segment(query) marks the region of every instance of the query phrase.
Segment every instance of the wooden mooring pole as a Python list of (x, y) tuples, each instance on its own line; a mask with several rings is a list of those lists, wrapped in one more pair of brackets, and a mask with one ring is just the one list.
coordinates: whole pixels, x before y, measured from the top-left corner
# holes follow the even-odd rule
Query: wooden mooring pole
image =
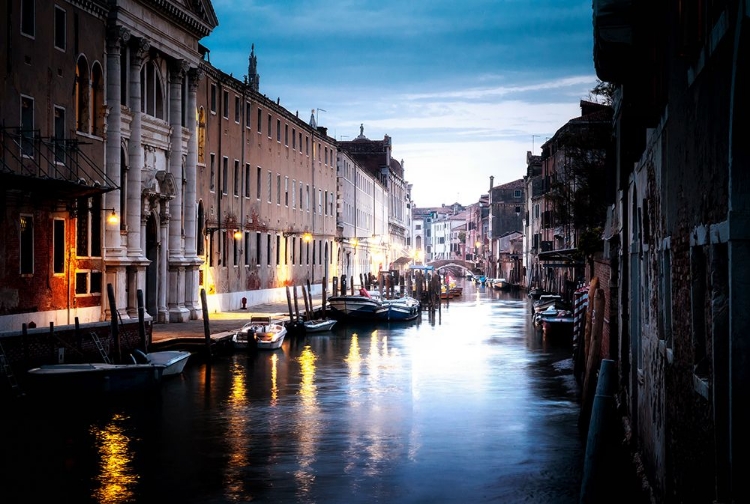
[(146, 337), (145, 324), (145, 318), (144, 297), (142, 289), (137, 289), (137, 302), (138, 320), (138, 324), (139, 338), (141, 346), (144, 350), (145, 353), (148, 353), (148, 342)]
[(212, 344), (210, 334), (210, 328), (209, 313), (207, 305), (207, 299), (205, 289), (202, 288), (200, 292), (201, 301), (203, 316), (203, 321), (205, 342), (206, 354), (209, 359), (209, 363), (212, 355)]
[(107, 295), (110, 308), (111, 326), (111, 334), (114, 342), (115, 350), (115, 354), (117, 358), (117, 364), (122, 362), (120, 333), (119, 332), (118, 315), (113, 287), (111, 283), (107, 283)]

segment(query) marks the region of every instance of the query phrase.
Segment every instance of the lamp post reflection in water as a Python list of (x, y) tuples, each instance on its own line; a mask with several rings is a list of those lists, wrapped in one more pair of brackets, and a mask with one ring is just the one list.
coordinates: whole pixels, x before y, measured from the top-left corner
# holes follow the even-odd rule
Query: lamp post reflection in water
[(359, 376), (361, 369), (361, 358), (357, 333), (353, 333), (348, 354), (345, 360), (349, 368), (350, 380)]
[(227, 398), (227, 453), (229, 460), (228, 469), (224, 477), (225, 494), (233, 500), (245, 497), (242, 478), (243, 470), (248, 464), (248, 449), (247, 418), (248, 396), (246, 372), (245, 368), (235, 363), (231, 369), (231, 379), (230, 392)]
[(104, 504), (126, 502), (132, 501), (134, 497), (134, 489), (139, 479), (132, 466), (133, 460), (133, 451), (131, 445), (131, 440), (126, 434), (123, 424), (129, 419), (125, 415), (115, 414), (109, 423), (100, 429), (95, 426), (90, 427), (90, 432), (94, 436), (100, 459), (99, 467), (100, 471), (96, 479), (100, 486), (94, 489), (93, 496), (97, 502)]
[(299, 393), (301, 400), (298, 417), (297, 431), (298, 437), (298, 468), (294, 473), (298, 484), (297, 491), (298, 498), (305, 499), (311, 492), (315, 479), (315, 473), (313, 465), (316, 460), (316, 456), (319, 432), (321, 428), (316, 394), (315, 375), (315, 363), (316, 357), (310, 346), (306, 344), (297, 360), (300, 366), (300, 386)]

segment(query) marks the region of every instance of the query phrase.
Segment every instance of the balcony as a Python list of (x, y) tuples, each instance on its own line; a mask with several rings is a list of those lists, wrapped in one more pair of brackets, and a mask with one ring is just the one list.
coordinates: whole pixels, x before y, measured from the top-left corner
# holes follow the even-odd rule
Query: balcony
[(82, 143), (77, 140), (69, 139), (45, 138), (40, 136), (38, 130), (22, 130), (15, 128), (0, 128), (0, 182), (5, 189), (13, 189), (27, 191), (49, 197), (65, 199), (75, 199), (105, 193), (119, 188), (81, 149)]

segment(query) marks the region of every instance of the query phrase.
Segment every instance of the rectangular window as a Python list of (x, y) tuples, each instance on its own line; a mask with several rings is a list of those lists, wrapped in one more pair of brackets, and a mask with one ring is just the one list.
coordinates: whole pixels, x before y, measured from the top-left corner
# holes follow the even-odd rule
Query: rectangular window
[(35, 36), (35, 0), (22, 0), (21, 5), (21, 33), (28, 36), (33, 37)]
[(54, 46), (58, 49), (65, 51), (66, 49), (66, 11), (55, 5), (54, 34)]
[(295, 265), (296, 257), (296, 237), (292, 237), (292, 241), (291, 254), (292, 254), (291, 259), (292, 265)]
[(297, 145), (296, 138), (296, 130), (294, 127), (292, 130), (292, 148), (295, 149), (296, 149), (296, 143)]
[(277, 173), (277, 205), (281, 205), (281, 175)]
[(284, 182), (284, 202), (285, 206), (289, 207), (289, 182), (288, 177), (285, 177)]
[(324, 211), (327, 216), (328, 213), (328, 199), (329, 199), (328, 195), (328, 191), (325, 191), (324, 198)]
[(276, 235), (276, 265), (279, 266), (280, 264), (280, 254), (281, 250), (280, 243), (280, 235)]
[(267, 239), (266, 240), (266, 263), (269, 267), (271, 264), (271, 237), (270, 233), (266, 235)]
[(322, 190), (319, 189), (318, 192), (318, 206), (317, 211), (318, 215), (322, 214)]
[(54, 106), (54, 151), (55, 162), (61, 164), (65, 163), (66, 152), (64, 138), (65, 140), (65, 109), (57, 106)]
[(245, 108), (245, 122), (246, 128), (250, 129), (251, 127), (251, 104), (247, 101)]
[(277, 135), (277, 142), (281, 142), (281, 126), (280, 119), (277, 119), (276, 129)]
[(312, 243), (312, 248), (313, 252), (312, 257), (312, 262), (313, 266), (316, 265), (316, 240), (313, 240)]
[(262, 110), (259, 108), (258, 107), (257, 114), (257, 128), (259, 135), (262, 131)]
[(25, 157), (34, 157), (34, 99), (30, 97), (21, 95), (21, 102), (21, 154)]
[(239, 190), (241, 179), (239, 160), (234, 160), (234, 185), (233, 183), (234, 191), (234, 196), (239, 196)]
[(298, 199), (299, 204), (299, 208), (302, 212), (303, 208), (303, 185), (301, 181), (300, 180), (299, 187), (299, 201)]
[(94, 294), (102, 294), (102, 273), (98, 271), (91, 271), (90, 276), (89, 293)]
[(76, 255), (79, 257), (85, 257), (89, 255), (89, 236), (88, 232), (89, 226), (89, 216), (88, 201), (86, 198), (82, 198), (77, 201), (76, 238)]
[(245, 198), (249, 198), (250, 196), (250, 189), (251, 191), (250, 182), (251, 175), (250, 171), (251, 169), (249, 163), (246, 163), (245, 168), (245, 187), (244, 194)]
[(250, 256), (250, 233), (245, 231), (244, 236), (244, 264), (245, 266), (249, 266), (250, 264), (249, 260)]
[(296, 208), (296, 181), (294, 180), (293, 179), (291, 188), (292, 202), (292, 209)]
[(285, 237), (284, 240), (284, 264), (287, 265), (288, 263), (288, 237)]
[(237, 96), (235, 96), (234, 105), (235, 106), (234, 111), (234, 119), (237, 124), (241, 123), (240, 122), (240, 114), (241, 110), (240, 105), (240, 98)]
[(310, 244), (311, 243), (307, 242), (307, 246), (305, 247), (306, 251), (306, 264), (309, 265), (310, 263)]
[(211, 192), (215, 192), (215, 154), (211, 152), (210, 157), (210, 185), (209, 187)]
[(328, 162), (328, 149), (326, 146), (324, 149), (324, 162), (327, 166)]
[(268, 203), (272, 203), (272, 172), (268, 170), (267, 183), (267, 199)]
[(215, 83), (211, 83), (210, 88), (210, 109), (211, 113), (216, 113), (217, 99), (217, 94), (216, 96), (217, 91)]
[(267, 119), (267, 134), (268, 138), (271, 138), (272, 132), (272, 118), (271, 114), (268, 114)]
[(516, 189), (515, 191), (514, 189), (514, 196), (515, 198), (519, 198), (523, 195), (522, 194), (521, 190)]
[(299, 136), (299, 146), (300, 154), (302, 151), (302, 134), (300, 131)]
[(62, 219), (53, 219), (53, 274), (62, 274), (65, 270), (65, 252), (66, 248), (65, 237), (65, 221)]
[(239, 239), (233, 237), (234, 239), (232, 240), (233, 244), (233, 266), (237, 267), (239, 260)]
[(284, 134), (284, 145), (288, 147), (289, 130), (288, 124), (287, 126), (285, 123)]
[(309, 213), (310, 207), (310, 189), (309, 185), (306, 185), (305, 204), (306, 209)]
[(261, 167), (257, 167), (256, 188), (256, 194), (257, 200), (260, 200), (262, 196), (262, 171)]
[(307, 136), (305, 136), (305, 152), (309, 157), (309, 137)]
[(222, 114), (225, 119), (229, 119), (229, 95), (228, 91), (224, 90), (223, 93), (223, 104), (222, 102), (223, 107)]
[(88, 293), (88, 272), (84, 272), (78, 271), (75, 277), (75, 291), (76, 295), (83, 295)]
[(223, 164), (222, 165), (222, 178), (223, 176), (222, 185), (222, 193), (226, 196), (228, 189), (228, 157), (224, 156), (222, 160)]
[(261, 234), (260, 232), (256, 232), (256, 266), (260, 266), (261, 262)]
[(21, 275), (34, 273), (34, 235), (33, 216), (29, 215), (20, 215), (20, 222), (19, 251), (20, 261), (19, 270)]

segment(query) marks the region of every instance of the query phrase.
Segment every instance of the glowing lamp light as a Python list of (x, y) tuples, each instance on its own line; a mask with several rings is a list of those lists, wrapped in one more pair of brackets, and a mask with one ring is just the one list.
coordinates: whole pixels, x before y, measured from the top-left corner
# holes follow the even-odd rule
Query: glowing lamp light
[(234, 239), (236, 240), (240, 240), (242, 237), (242, 233), (240, 230), (236, 230), (233, 235)]
[(307, 232), (305, 232), (302, 236), (303, 241), (305, 242), (309, 242), (312, 240), (312, 236), (311, 233)]
[(114, 225), (118, 223), (119, 219), (117, 215), (114, 210), (113, 208), (112, 211), (110, 215), (108, 216), (107, 221), (110, 224)]
[(481, 245), (481, 242), (480, 241), (477, 241), (476, 240), (475, 245), (478, 249)]
[(358, 239), (357, 238), (353, 238), (352, 241), (352, 245), (355, 247), (357, 247), (359, 243)]

